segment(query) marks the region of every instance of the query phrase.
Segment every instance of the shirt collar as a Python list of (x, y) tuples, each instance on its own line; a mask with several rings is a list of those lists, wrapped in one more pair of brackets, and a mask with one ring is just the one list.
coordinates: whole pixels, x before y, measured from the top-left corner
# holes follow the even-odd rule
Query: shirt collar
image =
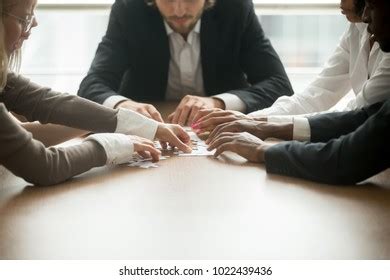
[[(355, 23), (355, 25), (359, 31), (362, 37), (363, 43), (367, 41), (371, 36), (371, 35), (368, 31), (368, 24), (364, 23)], [(376, 42), (375, 42), (372, 47), (371, 52), (373, 52), (379, 49), (379, 44)]]

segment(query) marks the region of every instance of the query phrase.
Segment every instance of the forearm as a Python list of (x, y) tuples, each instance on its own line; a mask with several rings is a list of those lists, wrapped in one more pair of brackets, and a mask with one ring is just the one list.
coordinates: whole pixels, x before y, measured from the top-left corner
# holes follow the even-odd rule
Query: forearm
[(293, 135), (294, 127), (293, 123), (274, 123), (260, 122), (257, 126), (257, 131), (260, 132), (257, 136), (261, 138), (261, 139), (274, 138), (284, 140), (291, 140), (293, 139)]
[(88, 131), (67, 127), (59, 125), (49, 124), (43, 125), (39, 123), (21, 123), (22, 127), (31, 133), (32, 133), (34, 139), (41, 142), (47, 147), (54, 146), (77, 137), (80, 137), (88, 133)]
[(106, 157), (105, 152), (99, 144), (89, 141), (87, 141), (81, 144), (64, 148), (45, 148), (44, 145), (36, 141), (32, 140), (9, 157), (1, 160), (2, 164), (13, 173), (31, 183), (38, 185), (53, 185), (64, 181), (74, 176), (87, 171), (94, 167), (103, 166), (106, 161)]
[(362, 109), (346, 112), (338, 112), (323, 114), (321, 114), (308, 118), (310, 126), (311, 134), (311, 142), (325, 142), (330, 140), (350, 133), (354, 131), (363, 124), (366, 122), (369, 117), (377, 112), (381, 107), (384, 103), (378, 103)]
[(91, 69), (87, 76), (83, 79), (81, 83), (77, 94), (81, 97), (88, 99), (99, 104), (103, 104), (106, 100), (113, 96), (116, 96), (119, 88), (120, 81), (114, 81), (112, 77), (112, 79), (108, 79), (107, 75), (101, 74), (103, 73), (98, 73), (98, 70)]
[(270, 76), (272, 77), (258, 78), (263, 80), (261, 80), (251, 86), (251, 87), (238, 90), (229, 91), (229, 93), (234, 94), (240, 98), (245, 103), (246, 107), (246, 113), (251, 113), (251, 112), (270, 107), (280, 96), (285, 95), (292, 95), (293, 93), (290, 83), (287, 77), (279, 76)]
[[(308, 114), (314, 112), (322, 111), (328, 108), (323, 108), (319, 106), (312, 106), (308, 101), (309, 97), (302, 98), (299, 93), (297, 93), (291, 96), (282, 96), (275, 101), (270, 107), (250, 113), (249, 116), (256, 118), (263, 116), (288, 115), (293, 115)], [(320, 105), (319, 103), (315, 105)], [(316, 102), (320, 101), (313, 101)]]
[(368, 178), (389, 167), (390, 163), (389, 136), (388, 131), (389, 125), (385, 121), (373, 118), (354, 132), (342, 137), (330, 141), (326, 143), (304, 143), (293, 141), (279, 144), (267, 150), (265, 154), (265, 159), (267, 172), (274, 173), (303, 178), (316, 181), (333, 184), (354, 184)]
[(132, 9), (128, 7), (129, 1), (115, 1), (112, 6), (106, 33), (99, 45), (87, 75), (80, 84), (78, 95), (103, 105), (105, 100), (114, 95), (117, 95), (121, 85), (122, 79), (126, 71), (131, 68), (130, 63), (134, 61), (133, 56), (135, 51), (128, 43), (128, 38), (132, 38), (137, 35), (127, 33), (134, 28), (129, 23), (129, 13)]
[(281, 95), (293, 95), (293, 90), (290, 82), (283, 65), (279, 57), (268, 38), (266, 37), (253, 7), (253, 3), (251, 1), (249, 9), (245, 14), (243, 20), (245, 20), (245, 30), (240, 39), (241, 43), (240, 54), (240, 58), (241, 66), (245, 73), (250, 87), (243, 89), (230, 92), (235, 94), (246, 103), (247, 113), (270, 107)]
[(10, 111), (23, 115), (31, 122), (37, 120), (44, 124), (49, 123), (58, 124), (89, 131), (100, 132), (114, 132), (117, 121), (117, 111), (99, 105), (95, 103), (73, 95), (63, 94), (58, 93), (30, 82), (29, 80), (19, 76), (10, 75), (6, 90), (2, 93), (4, 103)]
[(0, 121), (2, 124), (0, 127), (0, 163), (17, 175), (32, 183), (43, 185), (47, 185), (57, 183), (88, 170), (94, 167), (104, 165), (106, 158), (105, 152), (98, 144), (92, 143), (84, 143), (75, 146), (64, 148), (51, 148), (47, 149), (42, 143), (33, 139), (30, 133), (25, 130), (14, 120), (10, 116), (3, 106), (0, 103)]

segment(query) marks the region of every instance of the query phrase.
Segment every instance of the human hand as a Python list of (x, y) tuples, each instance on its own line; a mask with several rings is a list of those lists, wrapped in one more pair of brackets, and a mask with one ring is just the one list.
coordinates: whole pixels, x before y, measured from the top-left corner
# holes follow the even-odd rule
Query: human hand
[(231, 110), (210, 109), (208, 110), (200, 110), (194, 119), (194, 123), (192, 126), (193, 129), (203, 132), (208, 131), (213, 131), (216, 126), (226, 123), (232, 122), (238, 120), (251, 120), (250, 117), (240, 112)]
[(159, 161), (159, 156), (160, 158), (161, 152), (155, 146), (153, 142), (145, 138), (140, 137), (131, 135), (126, 135), (130, 138), (129, 140), (133, 142), (134, 148), (134, 152), (137, 152), (141, 157), (146, 158), (152, 158), (152, 162), (156, 162)]
[(176, 124), (183, 125), (181, 126), (188, 125), (192, 125), (195, 115), (202, 109), (206, 109), (219, 108), (224, 109), (225, 105), (223, 101), (219, 99), (210, 97), (203, 97), (190, 95), (186, 95), (181, 101), (173, 113), (171, 113), (168, 117), (169, 122)]
[(222, 133), (209, 144), (208, 150), (210, 151), (216, 149), (214, 157), (217, 157), (221, 154), (226, 151), (230, 151), (234, 152), (252, 162), (257, 162), (259, 163), (264, 162), (264, 152), (273, 144), (268, 144), (264, 142), (258, 138), (249, 133), (245, 132), (237, 133), (225, 132)]
[(164, 122), (162, 118), (160, 113), (158, 111), (153, 105), (144, 103), (139, 103), (131, 100), (127, 100), (120, 103), (116, 106), (116, 108), (120, 107), (121, 108), (125, 108), (134, 111), (143, 115), (147, 117), (155, 120), (159, 122)]
[(265, 141), (268, 138), (276, 138), (286, 140), (292, 140), (293, 136), (293, 123), (271, 123), (260, 121), (248, 119), (244, 119), (218, 125), (210, 134), (207, 140), (206, 139), (206, 144), (212, 141), (222, 133), (227, 132), (247, 132)]
[(167, 144), (168, 142), (171, 147), (176, 147), (180, 150), (184, 152), (188, 153), (192, 151), (192, 148), (188, 145), (190, 142), (190, 137), (188, 134), (181, 126), (173, 124), (166, 124), (160, 123), (157, 129), (156, 136), (156, 137), (160, 142), (163, 149), (167, 148)]

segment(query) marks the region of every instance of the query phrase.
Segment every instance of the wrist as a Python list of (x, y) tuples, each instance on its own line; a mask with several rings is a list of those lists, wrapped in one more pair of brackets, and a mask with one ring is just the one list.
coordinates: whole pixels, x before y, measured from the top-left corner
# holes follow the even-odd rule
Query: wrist
[(265, 162), (265, 154), (268, 149), (274, 145), (276, 144), (274, 143), (266, 143), (264, 142), (258, 146), (256, 150), (256, 154), (258, 162), (261, 163)]
[(156, 121), (148, 118), (140, 114), (129, 109), (123, 108), (119, 108), (117, 115), (117, 126), (114, 132), (119, 133), (131, 135), (135, 135), (152, 140), (155, 138), (156, 133), (159, 123)]
[(265, 150), (265, 145), (262, 144), (260, 145), (256, 148), (256, 158), (258, 163), (260, 163), (264, 162), (264, 158)]
[(134, 147), (133, 143), (127, 135), (116, 133), (100, 133), (98, 134), (94, 134), (87, 137), (83, 142), (89, 141), (93, 141), (97, 143), (104, 149), (106, 157), (106, 164), (109, 165), (121, 164), (130, 161), (131, 158), (134, 151)]
[(293, 124), (291, 123), (265, 123), (267, 124), (263, 124), (264, 128), (265, 139), (270, 138), (275, 138), (285, 140), (292, 140), (293, 138)]
[(126, 104), (131, 105), (133, 105), (130, 100), (124, 99), (126, 100), (119, 101), (116, 105), (115, 103), (114, 109), (117, 109), (121, 107)]

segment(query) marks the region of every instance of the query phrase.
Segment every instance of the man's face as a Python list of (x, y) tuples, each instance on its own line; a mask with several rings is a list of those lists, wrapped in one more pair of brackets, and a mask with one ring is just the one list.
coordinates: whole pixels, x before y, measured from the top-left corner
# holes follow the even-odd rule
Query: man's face
[(155, 2), (161, 14), (170, 27), (176, 32), (181, 34), (185, 36), (192, 30), (201, 16), (203, 12), (206, 0), (156, 0)]
[(375, 39), (380, 45), (381, 49), (385, 52), (390, 52), (390, 0), (366, 0), (366, 4), (365, 9), (363, 15), (363, 21), (369, 24), (368, 28), (370, 32), (374, 34)]

